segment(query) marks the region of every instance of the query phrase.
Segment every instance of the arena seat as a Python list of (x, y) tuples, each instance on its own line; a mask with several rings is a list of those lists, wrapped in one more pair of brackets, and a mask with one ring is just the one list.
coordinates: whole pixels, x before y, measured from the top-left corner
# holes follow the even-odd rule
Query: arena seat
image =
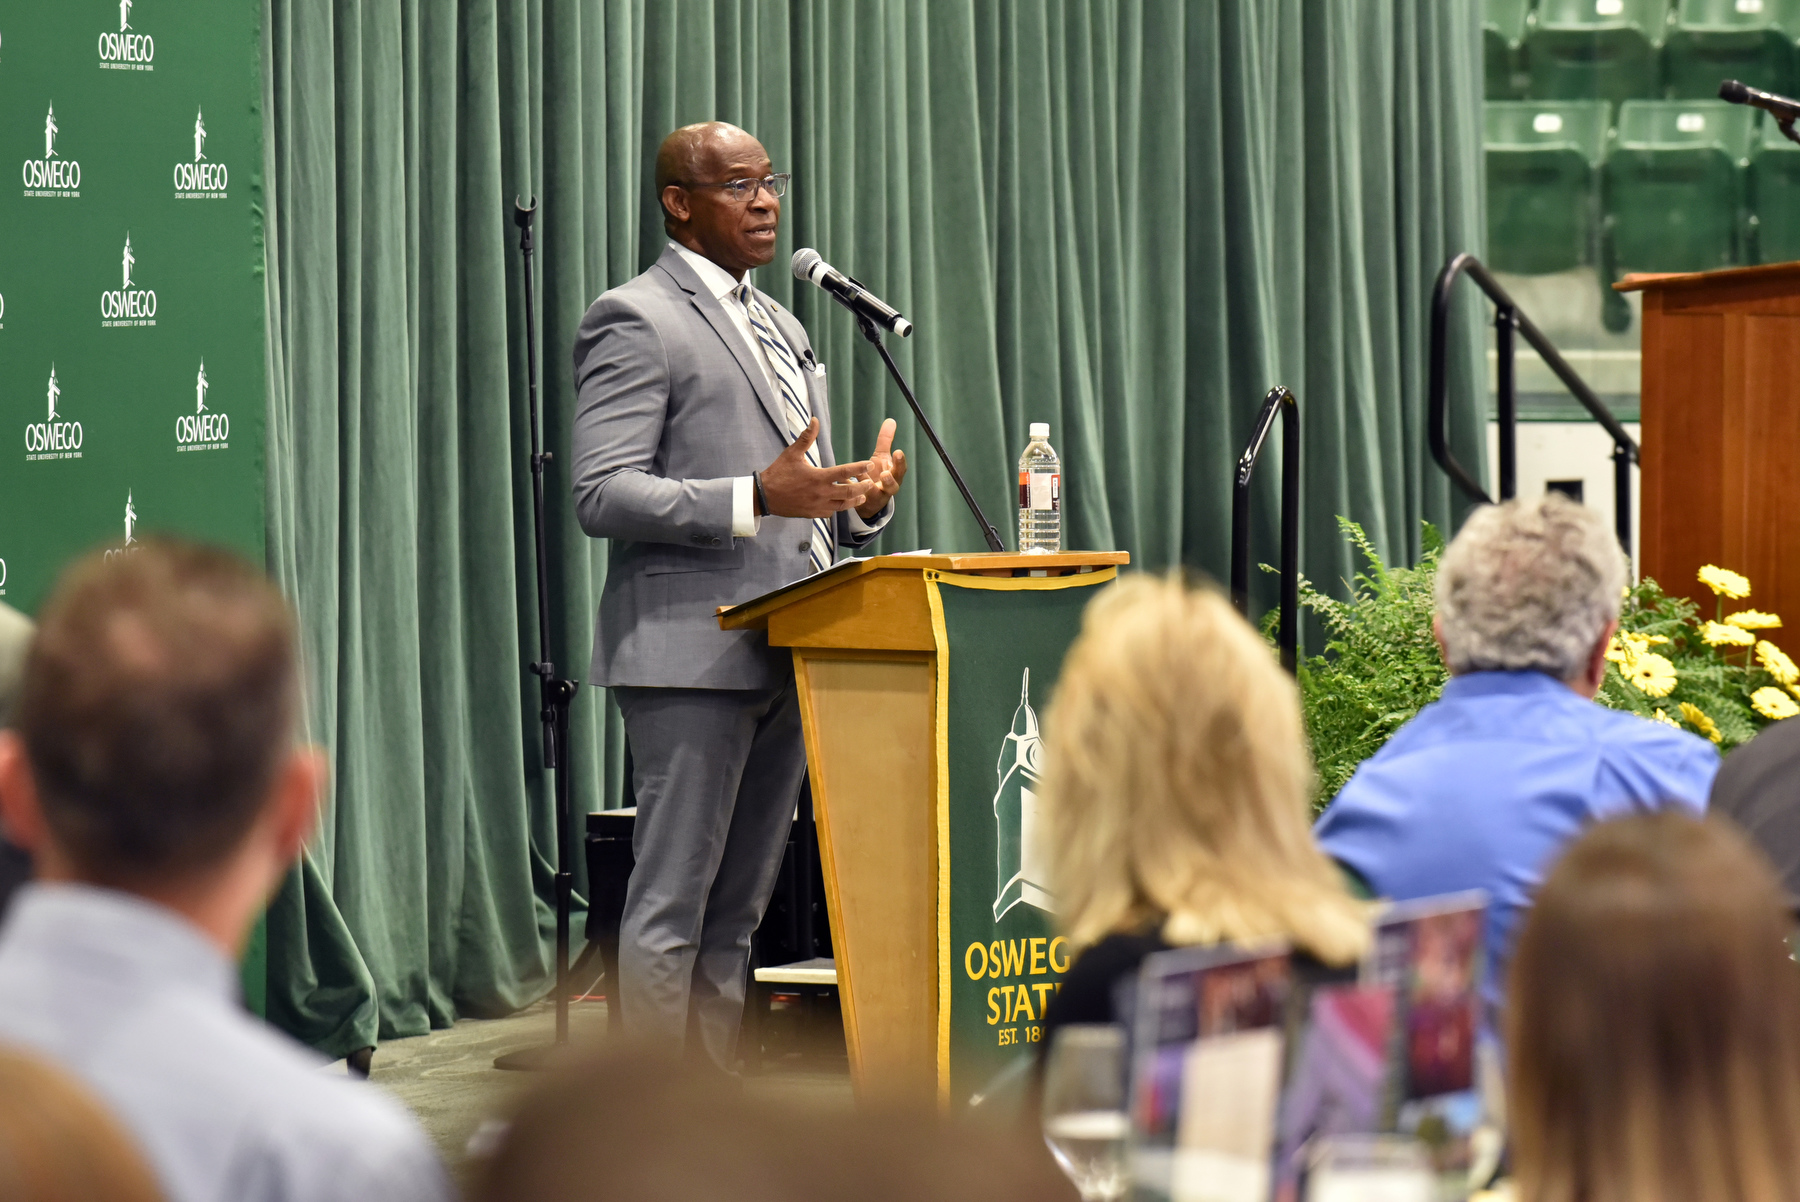
[(1762, 263), (1800, 261), (1800, 145), (1786, 139), (1772, 121), (1764, 120), (1759, 143), (1753, 155), (1750, 170), (1750, 196), (1759, 223), (1757, 258)]
[(1669, 0), (1540, 0), (1528, 24), (1524, 50), (1530, 80), (1529, 95), (1535, 99), (1604, 99), (1616, 102), (1660, 95), (1660, 52), (1669, 17)]
[(1488, 99), (1507, 99), (1523, 95), (1524, 83), (1520, 50), (1531, 6), (1531, 0), (1483, 0), (1483, 42), (1486, 95)]
[(1721, 80), (1732, 77), (1757, 88), (1788, 94), (1794, 92), (1800, 64), (1794, 39), (1800, 32), (1800, 0), (1679, 0), (1674, 24), (1667, 37), (1664, 52), (1664, 81), (1668, 96), (1683, 98), (1716, 98)]
[(1718, 101), (1633, 101), (1621, 105), (1615, 138), (1604, 167), (1606, 207), (1617, 265), (1624, 270), (1699, 271), (1747, 262), (1747, 168), (1754, 137), (1756, 111)]
[(1607, 101), (1493, 101), (1484, 106), (1488, 212), (1488, 263), (1500, 270), (1529, 275), (1561, 271), (1594, 262), (1600, 210), (1600, 172), (1606, 153), (1611, 107)]

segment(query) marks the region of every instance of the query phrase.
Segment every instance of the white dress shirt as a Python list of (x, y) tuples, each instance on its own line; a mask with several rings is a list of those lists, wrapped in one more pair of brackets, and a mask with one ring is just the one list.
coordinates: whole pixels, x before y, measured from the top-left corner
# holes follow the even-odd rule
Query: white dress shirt
[[(780, 395), (773, 368), (751, 325), (749, 314), (735, 292), (748, 276), (734, 278), (728, 271), (704, 256), (672, 240), (669, 245), (685, 260), (724, 309), (760, 367), (772, 394)], [(733, 505), (732, 536), (737, 537), (754, 537), (760, 528), (760, 517), (754, 513), (754, 479), (748, 475), (733, 478)], [(879, 520), (867, 522), (853, 509), (848, 514), (850, 531), (857, 536), (875, 532), (883, 523)], [(773, 331), (778, 338), (782, 336), (778, 328)]]

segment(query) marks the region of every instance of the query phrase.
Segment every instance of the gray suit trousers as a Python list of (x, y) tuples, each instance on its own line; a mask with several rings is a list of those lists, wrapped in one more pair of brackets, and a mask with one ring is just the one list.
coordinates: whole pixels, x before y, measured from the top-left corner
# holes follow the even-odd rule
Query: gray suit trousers
[(614, 686), (633, 759), (637, 816), (634, 839), (635, 867), (630, 878), (620, 936), (620, 990), (624, 1028), (631, 1038), (671, 1053), (703, 1051), (720, 1068), (733, 1068), (745, 997), (750, 942), (773, 892), (806, 764), (796, 687), (791, 671), (781, 687), (755, 690)]

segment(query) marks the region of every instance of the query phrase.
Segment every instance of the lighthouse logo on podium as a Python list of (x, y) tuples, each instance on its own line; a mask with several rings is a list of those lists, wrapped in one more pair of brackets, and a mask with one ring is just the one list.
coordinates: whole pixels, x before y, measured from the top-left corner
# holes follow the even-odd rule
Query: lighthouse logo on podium
[(992, 910), (996, 922), (1021, 902), (1047, 913), (1053, 912), (1053, 901), (1039, 856), (1037, 833), (1039, 806), (1036, 790), (1042, 770), (1043, 747), (1038, 718), (1030, 702), (1030, 668), (1023, 669), (1020, 700), (1008, 734), (1003, 738), (996, 769), (998, 785), (992, 802), (997, 826), (997, 891)]

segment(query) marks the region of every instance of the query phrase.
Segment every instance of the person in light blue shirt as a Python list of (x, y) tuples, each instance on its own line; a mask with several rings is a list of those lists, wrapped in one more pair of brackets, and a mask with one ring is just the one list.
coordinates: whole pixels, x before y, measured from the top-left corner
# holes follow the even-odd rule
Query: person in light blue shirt
[(294, 744), (300, 692), (292, 615), (272, 585), (229, 552), (146, 539), (128, 554), (98, 553), (71, 568), (46, 606), (27, 662), (15, 729), (0, 731), (0, 819), (35, 861), (36, 880), (20, 892), (0, 932), (0, 1043), (33, 1052), (80, 1078), (141, 1146), (170, 1202), (448, 1202), (454, 1190), (431, 1144), (405, 1109), (375, 1086), (324, 1073), (322, 1060), (242, 1009), (236, 968), (248, 931), (315, 825), (324, 770), (322, 755)]
[(1452, 677), (1441, 694), (1356, 771), (1318, 821), (1315, 832), (1326, 853), (1360, 876), (1375, 894), (1398, 901), (1477, 888), (1488, 894), (1486, 995), (1490, 1018), (1497, 1016), (1512, 940), (1538, 886), (1561, 850), (1596, 820), (1673, 807), (1703, 813), (1719, 760), (1712, 744), (1689, 733), (1596, 704), (1625, 582), (1625, 562), (1606, 523), (1595, 512), (1552, 493), (1477, 510), (1447, 549), (1436, 577), (1436, 635)]

